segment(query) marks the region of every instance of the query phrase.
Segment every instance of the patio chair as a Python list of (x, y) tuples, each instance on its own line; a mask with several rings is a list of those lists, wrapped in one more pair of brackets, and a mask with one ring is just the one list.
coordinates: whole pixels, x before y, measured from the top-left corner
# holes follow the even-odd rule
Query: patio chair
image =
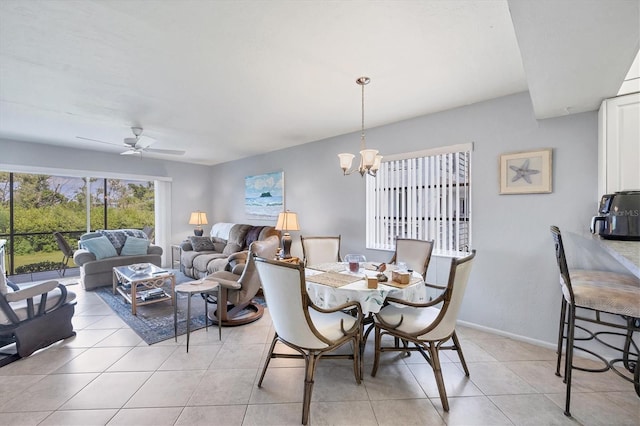
[(18, 286), (6, 280), (5, 271), (0, 267), (0, 355), (4, 356), (0, 361), (0, 367), (27, 356), (58, 341), (75, 335), (71, 320), (74, 313), (75, 293), (67, 291), (66, 287), (55, 281), (49, 281), (37, 284)]
[[(417, 351), (421, 353), (433, 370), (444, 411), (450, 411), (440, 364), (439, 351), (444, 350), (456, 350), (467, 377), (469, 373), (455, 329), (456, 322), (461, 303), (465, 292), (475, 255), (475, 249), (470, 255), (459, 259), (452, 259), (448, 283), (443, 293), (438, 297), (426, 303), (419, 304), (393, 298), (387, 298), (388, 305), (375, 315), (375, 354), (373, 367), (371, 375), (375, 377), (379, 365), (380, 353), (387, 351), (398, 351), (402, 352)], [(382, 338), (385, 334), (393, 337), (394, 346), (382, 347)], [(447, 346), (443, 345), (450, 340), (451, 344)], [(435, 307), (442, 302), (441, 308)], [(413, 347), (406, 343), (413, 343)], [(403, 344), (398, 344), (401, 339)]]
[(304, 265), (307, 266), (324, 263), (341, 262), (340, 251), (341, 236), (316, 236), (306, 237), (300, 236), (303, 254)]
[[(262, 282), (263, 290), (275, 332), (258, 384), (261, 388), (271, 358), (303, 358), (305, 362), (305, 375), (303, 401), (302, 424), (307, 424), (309, 420), (310, 403), (314, 382), (314, 376), (317, 364), (321, 357), (336, 357), (353, 359), (353, 372), (358, 385), (361, 381), (361, 369), (360, 348), (362, 312), (359, 302), (350, 302), (331, 309), (322, 309), (312, 303), (306, 291), (304, 268), (301, 264), (293, 264), (259, 258), (255, 258), (255, 263)], [(352, 353), (348, 355), (326, 354), (347, 343), (352, 343)], [(273, 352), (278, 341), (298, 352), (299, 354)], [(352, 310), (354, 315), (347, 314), (342, 310)]]
[(56, 242), (63, 255), (63, 257), (58, 270), (58, 274), (62, 277), (64, 277), (70, 259), (73, 258), (74, 251), (64, 237), (60, 232), (54, 232), (53, 234), (56, 240)]

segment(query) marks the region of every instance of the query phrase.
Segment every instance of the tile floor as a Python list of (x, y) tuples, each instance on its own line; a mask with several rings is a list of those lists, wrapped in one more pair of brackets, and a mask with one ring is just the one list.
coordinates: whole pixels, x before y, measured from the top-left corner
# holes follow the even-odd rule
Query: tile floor
[[(192, 333), (189, 354), (185, 350), (185, 336), (149, 347), (113, 313), (97, 295), (73, 286), (79, 297), (74, 321), (78, 335), (0, 369), (0, 425), (300, 425), (303, 374), (302, 361), (277, 359), (272, 361), (261, 390), (255, 385), (273, 332), (268, 312), (260, 321), (241, 327), (223, 329), (223, 340), (219, 342), (216, 328)], [(573, 419), (563, 416), (564, 390), (562, 380), (554, 375), (554, 351), (468, 328), (460, 327), (458, 331), (471, 374), (470, 378), (465, 377), (455, 355), (443, 356), (443, 368), (450, 405), (448, 414), (442, 410), (431, 369), (417, 353), (405, 359), (391, 353), (386, 354), (375, 378), (371, 378), (372, 341), (367, 346), (365, 357), (365, 376), (362, 385), (356, 385), (349, 360), (322, 360), (318, 367), (311, 407), (311, 424), (378, 425), (560, 425), (638, 425), (640, 421), (640, 401), (631, 384), (611, 373), (591, 374), (576, 372), (572, 406)]]

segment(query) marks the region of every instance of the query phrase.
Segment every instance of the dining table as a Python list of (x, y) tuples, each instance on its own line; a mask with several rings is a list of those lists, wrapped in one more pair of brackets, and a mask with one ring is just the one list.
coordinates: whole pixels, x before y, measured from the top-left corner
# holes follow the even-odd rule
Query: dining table
[(327, 309), (334, 308), (348, 302), (359, 302), (365, 316), (379, 312), (388, 297), (396, 298), (416, 303), (423, 303), (428, 301), (427, 291), (422, 275), (412, 270), (409, 282), (404, 284), (392, 280), (392, 272), (397, 269), (397, 265), (388, 265), (384, 273), (387, 277), (387, 282), (378, 282), (376, 288), (369, 288), (367, 278), (377, 277), (379, 264), (372, 262), (362, 262), (357, 272), (350, 272), (348, 263), (342, 262), (333, 262), (306, 266), (305, 271), (307, 292), (312, 302), (319, 307)]

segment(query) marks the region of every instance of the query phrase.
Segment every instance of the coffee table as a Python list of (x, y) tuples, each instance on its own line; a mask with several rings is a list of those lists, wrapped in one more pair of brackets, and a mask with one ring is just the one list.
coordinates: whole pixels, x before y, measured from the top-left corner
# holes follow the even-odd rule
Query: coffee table
[[(128, 302), (132, 305), (132, 314), (136, 315), (137, 307), (160, 302), (170, 300), (175, 304), (173, 296), (175, 288), (175, 275), (170, 271), (156, 266), (152, 264), (147, 264), (146, 268), (137, 269), (140, 264), (117, 267), (113, 267), (113, 294), (120, 293), (124, 298)], [(163, 288), (168, 281), (171, 287), (170, 292), (165, 291)]]

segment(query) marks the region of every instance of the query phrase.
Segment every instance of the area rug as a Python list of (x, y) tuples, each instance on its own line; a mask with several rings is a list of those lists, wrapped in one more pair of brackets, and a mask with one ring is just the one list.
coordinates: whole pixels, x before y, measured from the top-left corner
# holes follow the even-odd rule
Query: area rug
[[(132, 315), (131, 306), (120, 294), (113, 295), (111, 286), (97, 288), (95, 291), (116, 314), (149, 345), (174, 338), (174, 308), (170, 300), (137, 307), (137, 315)], [(205, 318), (205, 307), (203, 298), (199, 295), (193, 295), (191, 303), (191, 323), (190, 328), (192, 332), (206, 326), (205, 319), (212, 325), (211, 321)], [(181, 335), (186, 333), (187, 317), (187, 302), (188, 296), (184, 294), (178, 294), (176, 303), (178, 308), (177, 325), (178, 325), (177, 334)], [(172, 270), (176, 276), (176, 285), (193, 280), (177, 270)], [(215, 311), (217, 305), (209, 304), (208, 308), (209, 314)], [(257, 302), (264, 304), (264, 299), (256, 298)]]

